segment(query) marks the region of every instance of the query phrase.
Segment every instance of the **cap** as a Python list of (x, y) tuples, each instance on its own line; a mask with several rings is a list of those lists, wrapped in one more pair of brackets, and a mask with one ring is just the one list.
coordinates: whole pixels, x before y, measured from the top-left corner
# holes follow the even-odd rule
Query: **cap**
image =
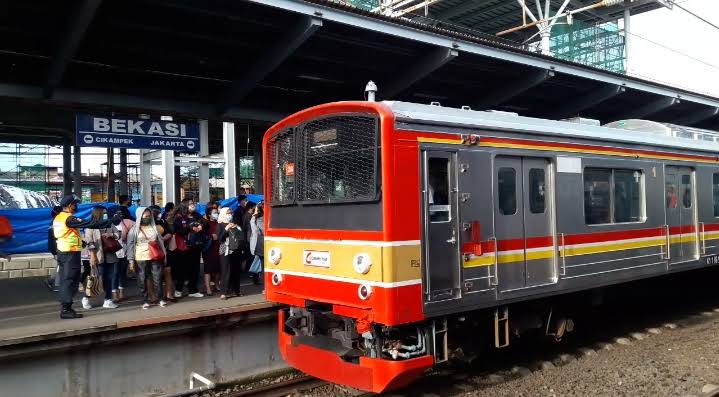
[(74, 195), (66, 195), (68, 196), (64, 196), (60, 203), (61, 207), (67, 207), (74, 203), (79, 203), (82, 201)]
[(248, 189), (246, 188), (251, 188), (251, 186), (247, 184), (243, 184), (242, 186), (241, 184), (241, 188)]

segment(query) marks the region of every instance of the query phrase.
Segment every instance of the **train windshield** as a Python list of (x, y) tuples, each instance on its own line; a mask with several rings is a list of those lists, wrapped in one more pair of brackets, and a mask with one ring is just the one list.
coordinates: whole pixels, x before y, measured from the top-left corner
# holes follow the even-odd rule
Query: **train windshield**
[[(365, 114), (339, 114), (312, 120), (300, 125), (282, 131), (269, 140), (267, 150), (271, 191), (270, 203), (273, 208), (274, 217), (287, 218), (289, 208), (294, 208), (294, 212), (303, 207), (305, 215), (315, 211), (313, 207), (344, 207), (344, 211), (358, 206), (348, 204), (358, 204), (366, 210), (376, 205), (380, 199), (380, 147), (379, 120), (376, 116)], [(311, 225), (317, 229), (321, 226)], [(291, 217), (297, 220), (296, 214)], [(286, 223), (281, 219), (277, 222)]]

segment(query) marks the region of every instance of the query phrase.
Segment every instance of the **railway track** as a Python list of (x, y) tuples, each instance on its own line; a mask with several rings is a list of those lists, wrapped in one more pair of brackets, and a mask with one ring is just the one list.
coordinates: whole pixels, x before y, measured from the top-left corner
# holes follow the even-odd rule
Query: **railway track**
[(270, 384), (247, 390), (243, 390), (234, 392), (224, 395), (224, 397), (278, 397), (287, 396), (288, 394), (295, 393), (320, 387), (328, 384), (328, 382), (309, 376), (300, 376), (288, 380)]

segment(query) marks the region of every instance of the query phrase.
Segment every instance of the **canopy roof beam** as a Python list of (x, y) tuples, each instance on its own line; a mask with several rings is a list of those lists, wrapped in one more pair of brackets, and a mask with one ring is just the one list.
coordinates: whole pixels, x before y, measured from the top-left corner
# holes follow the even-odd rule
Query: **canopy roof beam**
[(500, 105), (542, 83), (555, 75), (554, 71), (550, 70), (533, 70), (520, 78), (510, 83), (501, 86), (485, 95), (472, 106), (473, 109), (485, 109)]
[(597, 90), (593, 90), (591, 93), (574, 98), (562, 104), (562, 105), (557, 111), (552, 113), (552, 118), (561, 119), (580, 115), (581, 112), (591, 108), (603, 102), (626, 92), (626, 88), (622, 86), (613, 86), (607, 86)]
[(293, 54), (296, 50), (301, 45), (314, 34), (314, 32), (322, 26), (322, 20), (318, 18), (310, 16), (302, 16), (295, 26), (287, 30), (287, 33), (278, 38), (274, 45), (269, 48), (262, 57), (258, 60), (241, 76), (234, 80), (231, 86), (220, 102), (217, 105), (217, 111), (220, 115), (224, 115), (232, 105), (244, 99), (251, 91), (283, 62)]
[(440, 68), (458, 56), (458, 51), (454, 49), (441, 47), (437, 47), (432, 51), (417, 62), (410, 68), (402, 73), (398, 73), (398, 77), (388, 82), (385, 88), (380, 87), (380, 93), (383, 98), (392, 99), (403, 92), (422, 79), (426, 77), (436, 70)]

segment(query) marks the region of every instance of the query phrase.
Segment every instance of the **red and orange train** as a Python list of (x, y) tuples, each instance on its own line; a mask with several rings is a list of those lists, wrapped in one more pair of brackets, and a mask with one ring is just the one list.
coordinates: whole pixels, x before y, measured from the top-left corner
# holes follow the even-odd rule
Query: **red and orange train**
[(407, 385), (432, 366), (447, 360), (459, 336), (475, 324), (467, 318), (487, 319), (487, 338), (498, 348), (510, 344), (510, 336), (532, 323), (555, 336), (571, 328), (571, 323), (550, 310), (531, 310), (537, 321), (517, 321), (528, 312), (514, 309), (528, 302), (541, 302), (550, 309), (553, 296), (719, 263), (719, 145), (711, 132), (696, 130), (680, 132), (665, 126), (648, 133), (563, 121), (542, 120), (498, 112), (485, 112), (399, 102), (337, 102), (306, 109), (277, 123), (265, 134), (264, 147), (267, 214), (265, 247), (267, 299), (289, 305), (279, 313), (279, 347), (288, 364), (319, 378), (365, 390), (378, 392)]

